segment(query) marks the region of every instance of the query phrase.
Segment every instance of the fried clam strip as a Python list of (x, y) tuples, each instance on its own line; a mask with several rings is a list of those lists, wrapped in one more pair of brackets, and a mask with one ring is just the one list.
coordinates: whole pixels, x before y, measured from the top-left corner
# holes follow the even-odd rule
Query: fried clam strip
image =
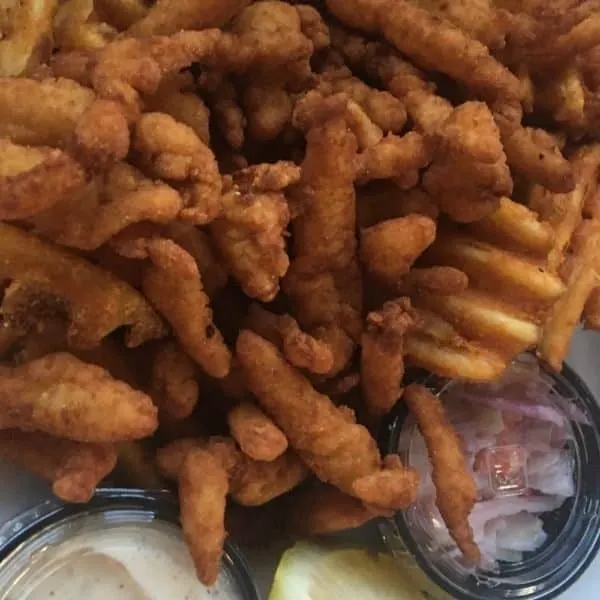
[(207, 295), (204, 291), (201, 276), (193, 257), (171, 240), (163, 239), (152, 239), (147, 242), (147, 250), (150, 263), (144, 270), (142, 286), (145, 295), (172, 326), (175, 335), (182, 347), (200, 366), (208, 374), (217, 378), (223, 378), (228, 374), (231, 366), (231, 354), (218, 330), (212, 322), (212, 313)]
[(166, 35), (175, 33), (183, 29), (196, 30), (201, 30), (213, 27), (221, 27), (225, 25), (251, 1), (249, 0), (210, 0), (199, 3), (182, 0), (158, 0), (147, 12), (142, 18), (133, 22), (127, 31), (128, 35), (138, 36)]
[(361, 259), (368, 272), (384, 283), (393, 287), (397, 285), (402, 277), (407, 274), (415, 261), (430, 244), (434, 241), (436, 233), (436, 222), (430, 218), (422, 215), (413, 214), (405, 217), (386, 220), (368, 228), (362, 229), (360, 237), (360, 253)]
[[(354, 65), (364, 69), (383, 83), (406, 107), (409, 114), (426, 134), (432, 135), (449, 120), (454, 110), (450, 102), (438, 95), (432, 85), (419, 70), (396, 54), (390, 47), (380, 43), (367, 42), (362, 38), (346, 32), (338, 28), (332, 28), (333, 45)], [(507, 162), (512, 168), (539, 183), (557, 192), (569, 191), (572, 187), (573, 180), (569, 165), (554, 143), (543, 130), (523, 127), (521, 123), (522, 113), (518, 103), (504, 101), (494, 104), (494, 117), (499, 130)], [(468, 140), (471, 145), (478, 140), (477, 152), (464, 148), (471, 159), (468, 163), (473, 171), (467, 179), (474, 179), (479, 186), (491, 187), (491, 183), (485, 181), (483, 173), (477, 174), (477, 163), (472, 166), (472, 161), (485, 156), (488, 138), (482, 132), (475, 141), (472, 135), (454, 139), (454, 144)]]
[(7, 140), (0, 139), (0, 218), (6, 220), (24, 219), (43, 211), (83, 187), (85, 180), (85, 170), (72, 158), (60, 150), (44, 147), (34, 147), (15, 144)]
[(256, 460), (270, 462), (278, 458), (287, 450), (288, 442), (285, 435), (259, 407), (250, 402), (242, 402), (229, 410), (227, 419), (231, 435), (236, 441), (244, 454)]
[(426, 443), (433, 471), (432, 476), (436, 491), (436, 503), (452, 537), (467, 560), (473, 564), (477, 564), (481, 556), (480, 551), (474, 540), (473, 532), (469, 524), (468, 518), (477, 500), (477, 490), (473, 477), (466, 469), (466, 463), (458, 437), (447, 418), (441, 401), (423, 386), (413, 384), (407, 387), (404, 394), (404, 400), (417, 421), (419, 429)]
[(234, 73), (242, 73), (263, 68), (293, 69), (301, 60), (306, 61), (312, 52), (312, 44), (301, 32), (300, 23), (284, 22), (274, 29), (271, 20), (261, 23), (252, 18), (240, 21), (236, 34), (214, 29), (207, 29), (200, 31), (181, 31), (170, 36), (153, 36), (146, 38), (121, 38), (112, 42), (99, 52), (95, 60), (91, 80), (94, 89), (100, 97), (115, 100), (122, 105), (132, 120), (140, 114), (140, 94), (154, 94), (164, 77), (196, 63), (208, 69)]
[(197, 404), (199, 395), (199, 385), (197, 379), (197, 369), (195, 364), (179, 345), (172, 340), (161, 344), (154, 357), (152, 367), (150, 395), (158, 409), (161, 421), (180, 421), (190, 416)]
[(188, 453), (178, 474), (178, 486), (182, 529), (200, 581), (206, 585), (213, 585), (217, 579), (226, 536), (225, 521), (226, 496), (229, 488), (228, 475), (219, 458), (200, 448), (194, 448)]
[(367, 506), (358, 499), (348, 495), (333, 487), (321, 486), (296, 492), (290, 500), (287, 518), (287, 527), (292, 536), (304, 538), (331, 534), (359, 527), (371, 520), (380, 516), (388, 516), (386, 512)]
[(140, 154), (140, 161), (153, 175), (178, 184), (184, 201), (184, 207), (180, 214), (181, 218), (197, 225), (205, 224), (215, 219), (220, 213), (221, 178), (214, 155), (208, 146), (200, 139), (192, 128), (163, 113), (144, 113), (136, 123), (133, 142), (133, 146)]
[(140, 222), (167, 223), (175, 220), (183, 207), (183, 200), (177, 191), (165, 184), (148, 179), (139, 171), (127, 163), (118, 163), (103, 174), (97, 177), (77, 193), (30, 219), (36, 232), (60, 245), (83, 250), (95, 250), (132, 224)]
[(580, 320), (587, 302), (595, 289), (600, 286), (600, 221), (593, 219), (583, 221), (580, 227), (580, 231), (573, 241), (570, 272), (566, 282), (566, 290), (553, 306), (543, 327), (538, 348), (538, 355), (554, 369), (559, 372), (568, 351), (569, 342), (577, 324)]
[(278, 293), (281, 279), (288, 271), (289, 261), (286, 251), (285, 235), (291, 214), (283, 191), (300, 179), (300, 169), (292, 163), (281, 161), (276, 163), (256, 165), (226, 178), (224, 194), (221, 199), (222, 215), (210, 224), (211, 237), (229, 271), (238, 282), (247, 295), (265, 302), (271, 301)]
[(260, 506), (289, 491), (297, 486), (309, 476), (308, 468), (290, 449), (272, 462), (257, 461), (242, 453), (237, 447), (232, 439), (216, 437), (207, 438), (189, 437), (178, 439), (161, 448), (157, 452), (156, 459), (159, 470), (163, 476), (169, 479), (176, 478), (182, 463), (190, 449), (199, 448), (207, 450), (220, 458), (230, 477), (230, 486), (229, 493), (235, 502), (244, 506)]
[[(237, 502), (246, 506), (256, 506), (264, 504), (298, 486), (308, 476), (308, 469), (293, 453), (287, 452), (272, 462), (262, 462), (251, 459), (238, 450), (232, 439), (214, 437), (209, 439), (195, 438), (184, 438), (177, 440), (158, 450), (156, 457), (159, 470), (164, 477), (179, 480), (180, 501), (182, 505), (182, 524), (192, 550), (192, 554), (200, 579), (207, 584), (213, 582), (217, 574), (225, 536), (224, 510), (228, 493)], [(198, 468), (190, 471), (190, 461)], [(207, 534), (210, 543), (204, 543)], [(208, 470), (209, 478), (205, 475), (204, 469)]]
[(0, 9), (4, 14), (0, 24), (0, 77), (17, 77), (40, 62), (44, 61), (51, 52), (52, 18), (57, 6), (57, 0), (29, 0), (23, 1), (7, 0)]
[(125, 383), (114, 379), (107, 371), (95, 365), (87, 364), (67, 353), (56, 353), (14, 368), (4, 367), (0, 370), (0, 378), (2, 382), (0, 397), (0, 429), (19, 429), (27, 431), (37, 431), (59, 437), (81, 442), (96, 442), (103, 443), (144, 438), (152, 434), (158, 426), (157, 412), (149, 397), (135, 390)]
[(0, 431), (0, 459), (29, 471), (51, 483), (53, 492), (57, 497), (66, 502), (86, 503), (91, 499), (97, 486), (103, 478), (114, 470), (117, 460), (117, 453), (112, 445), (106, 444), (85, 443), (56, 438), (45, 434), (25, 432), (14, 429)]
[(68, 253), (28, 233), (6, 224), (0, 224), (0, 253), (3, 258), (0, 264), (0, 277), (34, 287), (65, 302), (70, 321), (68, 332), (69, 345), (80, 348), (90, 348), (98, 345), (105, 336), (122, 326), (129, 326), (126, 336), (126, 345), (130, 347), (138, 346), (148, 340), (162, 337), (166, 332), (164, 324), (145, 299), (134, 289), (108, 272), (91, 264), (84, 259)]
[(99, 170), (126, 157), (129, 150), (129, 128), (120, 104), (98, 98), (91, 90), (69, 79), (45, 79), (41, 81), (25, 78), (0, 78), (0, 136), (19, 144), (48, 146), (67, 150), (86, 167), (92, 170)]
[(318, 327), (309, 334), (301, 330), (296, 320), (288, 314), (280, 315), (269, 312), (257, 304), (252, 304), (249, 309), (245, 327), (253, 331), (278, 347), (292, 365), (316, 374), (327, 375), (331, 377), (339, 373), (350, 361), (354, 348), (352, 341), (340, 328), (332, 327)]
[(408, 0), (327, 0), (326, 4), (331, 12), (343, 22), (351, 27), (371, 33), (380, 33), (401, 52), (410, 58), (420, 67), (441, 72), (464, 84), (474, 92), (487, 100), (495, 100), (499, 98), (511, 98), (519, 101), (522, 96), (522, 87), (518, 78), (492, 56), (485, 46), (447, 21), (431, 14), (427, 10)]
[[(413, 292), (412, 299), (416, 307), (427, 312), (421, 330), (407, 335), (406, 347), (408, 359), (441, 375), (488, 381), (495, 378), (517, 354), (536, 345), (540, 326), (554, 303), (566, 289), (560, 278), (549, 271), (547, 257), (553, 243), (552, 228), (526, 207), (504, 197), (497, 212), (459, 231), (447, 225), (439, 228), (436, 240), (423, 256), (424, 264), (451, 267), (461, 270), (468, 278), (469, 288), (461, 290), (446, 289), (430, 280), (425, 287), (422, 281)], [(441, 275), (429, 270), (429, 276), (433, 278)]]
[(357, 341), (362, 327), (361, 318), (362, 296), (361, 275), (357, 257), (355, 171), (354, 163), (357, 149), (355, 136), (350, 132), (343, 117), (346, 104), (341, 104), (342, 113), (312, 127), (307, 134), (307, 149), (302, 168), (298, 199), (303, 213), (292, 222), (295, 258), (292, 262), (283, 286), (294, 308), (294, 314), (303, 328), (309, 332), (318, 327), (332, 327), (340, 329)]
[(378, 416), (386, 415), (393, 407), (402, 394), (401, 382), (404, 374), (404, 340), (406, 332), (412, 327), (418, 317), (412, 308), (408, 298), (401, 298), (397, 300), (386, 302), (380, 310), (369, 313), (365, 330), (362, 335), (361, 346), (361, 381), (364, 400), (367, 408), (371, 414)]
[(364, 426), (356, 424), (353, 412), (346, 407), (336, 407), (328, 397), (317, 392), (303, 375), (286, 362), (275, 346), (250, 331), (243, 330), (237, 340), (237, 356), (243, 370), (249, 388), (256, 397), (262, 407), (285, 433), (291, 446), (321, 481), (330, 483), (345, 492), (382, 509), (402, 509), (414, 500), (418, 486), (418, 475), (414, 471), (404, 468), (398, 460), (382, 461), (375, 441)]

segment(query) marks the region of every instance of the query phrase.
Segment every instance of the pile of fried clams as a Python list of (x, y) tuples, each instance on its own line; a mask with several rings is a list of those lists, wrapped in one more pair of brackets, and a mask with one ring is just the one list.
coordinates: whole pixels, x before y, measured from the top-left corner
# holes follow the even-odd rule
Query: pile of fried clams
[(36, 0), (10, 3), (0, 11), (0, 355), (0, 456), (49, 480), (56, 495), (69, 502), (86, 502), (102, 479), (124, 477), (128, 485), (155, 487), (177, 482), (183, 529), (202, 583), (215, 582), (226, 535), (226, 508), (269, 506), (270, 515), (284, 514), (282, 535), (306, 536), (344, 529), (407, 507), (416, 497), (420, 478), (395, 455), (381, 456), (372, 433), (400, 399), (414, 412), (430, 451), (440, 511), (465, 558), (476, 564), (480, 556), (467, 520), (477, 493), (440, 400), (420, 385), (401, 386), (406, 363), (445, 377), (479, 381), (495, 380), (519, 353), (534, 349), (549, 366), (560, 370), (574, 327), (600, 328), (600, 146), (593, 141), (600, 133), (600, 0), (330, 0), (304, 3), (269, 0), (156, 0)]

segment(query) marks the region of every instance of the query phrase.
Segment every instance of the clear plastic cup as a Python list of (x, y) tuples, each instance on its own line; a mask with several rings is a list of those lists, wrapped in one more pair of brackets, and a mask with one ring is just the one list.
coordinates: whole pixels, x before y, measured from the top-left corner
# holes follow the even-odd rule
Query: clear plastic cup
[[(383, 526), (385, 541), (394, 552), (407, 551), (435, 583), (459, 600), (488, 600), (512, 598), (531, 600), (549, 600), (566, 590), (588, 567), (600, 547), (600, 410), (595, 399), (580, 378), (567, 366), (560, 375), (544, 370), (529, 354), (515, 362), (504, 379), (491, 385), (452, 382), (430, 375), (416, 374), (414, 380), (426, 386), (450, 406), (448, 414), (464, 446), (467, 465), (473, 472), (478, 491), (478, 501), (470, 517), (471, 524), (482, 542), (483, 561), (475, 566), (467, 564), (449, 534), (436, 506), (430, 466), (423, 441), (413, 418), (401, 402), (386, 422), (381, 438), (384, 453), (399, 452), (404, 463), (420, 472), (423, 481), (417, 502)], [(540, 386), (548, 391), (540, 397), (527, 396), (527, 402), (506, 404), (506, 397), (519, 398), (516, 392), (520, 377), (530, 377), (532, 368), (539, 370)], [(504, 512), (512, 512), (509, 518), (489, 518), (501, 505)], [(538, 511), (539, 523), (522, 513), (532, 509)], [(565, 464), (572, 470), (571, 484), (564, 471)], [(537, 443), (544, 452), (535, 452)], [(510, 422), (511, 413), (515, 418), (513, 427)], [(484, 404), (475, 399), (486, 397)]]
[[(124, 489), (101, 489), (87, 505), (66, 505), (53, 500), (47, 501), (15, 518), (0, 528), (0, 600), (19, 600), (52, 597), (63, 600), (64, 590), (82, 589), (83, 598), (98, 598), (99, 588), (115, 590), (104, 595), (114, 598), (150, 598), (154, 592), (160, 597), (210, 598), (226, 600), (261, 600), (242, 554), (233, 544), (226, 542), (218, 581), (214, 588), (207, 589), (196, 579), (191, 559), (184, 544), (179, 525), (177, 504), (169, 493)], [(77, 573), (77, 585), (65, 581), (70, 572)], [(143, 589), (135, 585), (135, 575), (138, 579), (144, 574)]]

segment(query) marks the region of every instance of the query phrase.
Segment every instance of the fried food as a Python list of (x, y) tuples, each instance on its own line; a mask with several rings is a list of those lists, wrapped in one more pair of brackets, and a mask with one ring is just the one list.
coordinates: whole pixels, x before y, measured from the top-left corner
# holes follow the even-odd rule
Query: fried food
[(147, 250), (150, 261), (144, 272), (142, 286), (145, 294), (156, 308), (170, 323), (182, 347), (200, 366), (208, 374), (217, 378), (223, 378), (229, 373), (231, 362), (231, 354), (218, 330), (212, 321), (212, 313), (207, 295), (204, 291), (201, 277), (193, 257), (170, 240), (162, 239), (148, 240)]
[(117, 455), (113, 446), (109, 444), (86, 443), (57, 438), (38, 432), (30, 433), (12, 429), (0, 431), (0, 458), (4, 461), (14, 464), (33, 473), (52, 484), (52, 491), (59, 498), (66, 502), (85, 503), (91, 499), (100, 481), (114, 470), (117, 460)]
[(224, 522), (226, 499), (229, 485), (227, 472), (219, 459), (205, 450), (194, 448), (186, 456), (178, 476), (178, 484), (182, 526), (185, 539), (193, 559), (199, 580), (206, 585), (213, 585), (216, 581), (220, 568), (220, 562), (226, 535)]
[(600, 251), (600, 221), (592, 219), (584, 222), (581, 227), (582, 231), (578, 237), (571, 259), (572, 264), (566, 290), (553, 306), (544, 324), (541, 334), (538, 349), (538, 355), (556, 371), (560, 371), (563, 362), (567, 355), (570, 338), (577, 324), (580, 320), (585, 307), (592, 293), (600, 284), (598, 255)]
[(82, 166), (61, 150), (45, 147), (36, 147), (24, 146), (0, 139), (0, 217), (4, 220), (14, 220), (28, 218), (51, 207), (82, 187), (85, 182), (85, 173)]
[(296, 321), (289, 315), (277, 315), (264, 310), (257, 304), (251, 304), (245, 326), (278, 347), (284, 354), (289, 362), (295, 366), (313, 373), (332, 376), (344, 368), (350, 359), (353, 349), (353, 343), (341, 329), (324, 327), (318, 328), (311, 335), (302, 331)]
[(307, 149), (299, 185), (302, 190), (301, 204), (305, 211), (293, 221), (295, 259), (284, 283), (284, 291), (289, 296), (299, 323), (308, 330), (321, 326), (330, 325), (342, 328), (351, 338), (356, 339), (361, 329), (360, 316), (362, 302), (360, 286), (360, 273), (357, 256), (356, 223), (356, 196), (354, 188), (355, 171), (353, 167), (357, 149), (356, 139), (348, 130), (344, 120), (341, 116), (326, 121), (312, 128), (307, 135)]
[(31, 69), (48, 58), (51, 51), (52, 19), (57, 6), (57, 0), (45, 0), (40, 2), (29, 0), (25, 2), (13, 0), (7, 0), (1, 9), (0, 24), (0, 77), (16, 77)]
[(477, 490), (472, 475), (466, 471), (465, 460), (458, 437), (446, 418), (441, 400), (423, 386), (414, 384), (407, 387), (404, 394), (404, 400), (417, 421), (419, 429), (426, 443), (433, 470), (433, 479), (436, 489), (436, 503), (452, 537), (467, 560), (475, 565), (482, 555), (474, 541), (473, 532), (468, 521), (468, 517), (477, 499)]
[(183, 207), (183, 201), (178, 192), (164, 183), (158, 183), (144, 177), (142, 173), (127, 163), (119, 163), (107, 170), (102, 177), (96, 178), (76, 193), (29, 220), (34, 226), (36, 232), (62, 246), (84, 250), (95, 250), (135, 223), (169, 223), (176, 219)]
[(197, 225), (203, 225), (215, 219), (220, 212), (221, 179), (216, 161), (210, 148), (199, 138), (191, 127), (178, 122), (170, 115), (158, 113), (146, 113), (137, 121), (133, 145), (140, 153), (142, 162), (147, 166), (153, 175), (170, 181), (179, 183), (184, 202), (184, 207), (180, 214), (180, 218), (188, 220)]
[(383, 513), (366, 506), (358, 499), (348, 495), (333, 487), (320, 486), (299, 492), (291, 499), (288, 514), (289, 521), (288, 527), (292, 535), (303, 538), (331, 534), (359, 527)]
[(393, 286), (397, 284), (403, 276), (407, 274), (415, 261), (421, 254), (435, 239), (436, 231), (436, 222), (427, 217), (419, 215), (410, 215), (405, 217), (384, 221), (361, 231), (360, 240), (360, 254), (362, 262), (370, 273), (388, 285)]
[(150, 395), (158, 408), (160, 420), (173, 422), (185, 419), (191, 415), (198, 401), (199, 393), (199, 385), (197, 381), (197, 370), (195, 364), (176, 342), (170, 341), (162, 344), (155, 354), (152, 366), (152, 375)]
[(402, 392), (402, 381), (404, 373), (404, 340), (406, 332), (413, 326), (416, 316), (407, 297), (398, 300), (386, 302), (380, 310), (369, 313), (367, 317), (367, 324), (361, 340), (361, 384), (365, 404), (370, 413), (379, 416), (386, 414), (392, 409)]
[(222, 198), (222, 215), (211, 224), (210, 230), (212, 238), (230, 272), (237, 280), (247, 296), (266, 302), (271, 301), (279, 291), (279, 281), (286, 273), (289, 265), (284, 236), (290, 217), (289, 209), (283, 191), (290, 185), (296, 182), (299, 177), (299, 169), (294, 165), (283, 161), (271, 165), (265, 164), (235, 173), (227, 183)]
[(213, 437), (209, 439), (195, 438), (180, 438), (157, 451), (157, 464), (161, 474), (170, 479), (176, 479), (180, 468), (189, 451), (194, 448), (204, 449), (219, 457), (227, 469), (230, 479), (230, 495), (238, 503), (245, 506), (260, 506), (293, 489), (308, 477), (309, 470), (294, 452), (288, 451), (273, 461), (269, 462), (253, 460), (239, 450), (232, 439)]
[[(138, 19), (132, 20), (131, 26), (128, 30), (128, 34), (136, 36), (146, 36), (172, 34), (183, 29), (198, 30), (223, 26), (248, 4), (250, 0), (210, 0), (206, 2), (199, 3), (188, 0), (159, 0), (144, 14)], [(143, 12), (138, 9), (139, 13)]]
[[(398, 509), (407, 505), (408, 496), (414, 496), (418, 483), (418, 474), (400, 469), (387, 481), (389, 473), (384, 469), (375, 441), (364, 427), (357, 424), (351, 411), (343, 410), (335, 406), (328, 397), (319, 394), (302, 374), (289, 365), (273, 345), (251, 332), (242, 330), (236, 345), (237, 354), (249, 387), (261, 405), (282, 429), (288, 438), (290, 444), (300, 457), (322, 481), (331, 483), (343, 491), (359, 497), (367, 481), (370, 489), (372, 481), (364, 478), (380, 477), (381, 497), (376, 504), (382, 508)], [(396, 487), (401, 478), (403, 482)]]
[(1, 367), (0, 374), (2, 381), (2, 397), (0, 401), (0, 429), (21, 429), (27, 431), (36, 431), (80, 442), (110, 442), (143, 438), (152, 434), (158, 426), (157, 412), (149, 397), (124, 383), (113, 379), (107, 371), (94, 365), (87, 364), (66, 353), (57, 353), (13, 368)]
[(258, 461), (271, 462), (280, 456), (287, 450), (288, 444), (286, 436), (260, 408), (250, 402), (242, 402), (229, 410), (227, 418), (230, 431), (232, 436), (246, 455)]
[(21, 283), (31, 285), (45, 293), (65, 301), (70, 320), (68, 335), (70, 345), (74, 347), (89, 348), (97, 345), (107, 335), (119, 327), (129, 326), (126, 336), (126, 344), (131, 347), (138, 346), (148, 340), (162, 337), (166, 332), (162, 321), (143, 297), (134, 289), (108, 272), (94, 266), (82, 258), (67, 253), (41, 240), (33, 235), (6, 224), (0, 224), (0, 253), (2, 257), (0, 275), (3, 279), (15, 280)]

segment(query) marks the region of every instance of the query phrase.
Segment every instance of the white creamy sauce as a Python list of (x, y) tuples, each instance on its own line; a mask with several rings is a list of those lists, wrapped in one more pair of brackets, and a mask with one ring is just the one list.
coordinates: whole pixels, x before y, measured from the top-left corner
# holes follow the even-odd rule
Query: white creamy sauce
[(102, 530), (96, 529), (78, 534), (57, 544), (49, 545), (38, 551), (31, 557), (28, 566), (2, 600), (112, 600), (234, 600), (242, 597), (238, 586), (229, 572), (223, 570), (217, 583), (212, 589), (207, 589), (197, 580), (190, 556), (177, 528), (167, 524), (155, 522), (146, 524), (107, 526)]

